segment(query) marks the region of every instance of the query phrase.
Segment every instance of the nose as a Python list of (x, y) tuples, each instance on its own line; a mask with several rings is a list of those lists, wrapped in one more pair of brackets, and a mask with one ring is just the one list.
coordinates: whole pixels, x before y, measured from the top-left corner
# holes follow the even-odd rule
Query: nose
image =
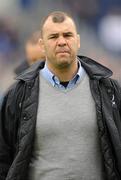
[(62, 36), (61, 35), (58, 39), (57, 44), (58, 46), (62, 47), (66, 45), (67, 44), (66, 39)]

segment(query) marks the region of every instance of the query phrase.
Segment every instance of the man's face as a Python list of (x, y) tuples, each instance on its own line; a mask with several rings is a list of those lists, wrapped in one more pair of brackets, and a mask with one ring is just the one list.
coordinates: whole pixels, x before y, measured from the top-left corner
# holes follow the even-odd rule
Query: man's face
[(76, 61), (76, 57), (78, 49), (80, 46), (80, 39), (78, 34), (77, 33), (76, 28), (73, 21), (69, 18), (67, 17), (64, 22), (58, 23), (54, 23), (51, 18), (50, 16), (45, 23), (43, 27), (43, 38), (42, 42), (44, 46), (46, 57), (47, 62), (50, 67), (61, 68), (67, 67), (71, 65), (73, 63), (77, 63)]

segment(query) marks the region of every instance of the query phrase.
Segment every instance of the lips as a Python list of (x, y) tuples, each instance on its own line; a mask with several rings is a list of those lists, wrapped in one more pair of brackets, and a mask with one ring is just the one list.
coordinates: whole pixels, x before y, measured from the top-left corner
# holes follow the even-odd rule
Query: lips
[(60, 50), (56, 51), (56, 54), (63, 53), (68, 53), (69, 55), (69, 51), (67, 50)]

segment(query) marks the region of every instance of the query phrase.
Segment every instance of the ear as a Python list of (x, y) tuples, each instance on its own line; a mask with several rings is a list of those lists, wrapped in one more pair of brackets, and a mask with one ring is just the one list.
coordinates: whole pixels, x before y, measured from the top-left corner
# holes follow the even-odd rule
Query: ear
[(44, 43), (43, 44), (43, 39), (40, 38), (38, 41), (38, 43), (43, 52), (45, 52)]
[(41, 47), (43, 45), (43, 41), (40, 37), (38, 41), (38, 42)]
[(77, 38), (78, 48), (80, 48), (80, 36), (81, 35), (77, 34)]

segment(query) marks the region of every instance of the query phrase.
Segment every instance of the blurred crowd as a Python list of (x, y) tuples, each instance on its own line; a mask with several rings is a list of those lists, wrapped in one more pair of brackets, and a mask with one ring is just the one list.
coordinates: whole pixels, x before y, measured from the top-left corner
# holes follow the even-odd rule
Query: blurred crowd
[[(5, 89), (7, 84), (9, 84), (9, 77), (11, 73), (12, 69), (11, 69), (13, 65), (16, 61), (18, 59), (19, 53), (20, 43), (19, 38), (19, 34), (17, 29), (16, 29), (14, 24), (12, 24), (12, 22), (5, 18), (1, 18), (0, 21), (0, 95), (3, 91), (5, 85)], [(12, 80), (12, 75), (11, 78)]]
[(54, 0), (48, 0), (41, 2), (38, 0), (19, 0), (15, 1), (13, 0), (16, 4), (15, 8), (18, 10), (9, 9), (7, 14), (2, 14), (0, 18), (0, 93), (3, 94), (9, 86), (13, 83), (15, 75), (14, 73), (14, 69), (18, 63), (23, 61), (24, 58), (25, 60), (24, 44), (28, 35), (40, 27), (40, 22), (42, 17), (46, 15), (46, 12), (56, 10), (68, 11), (73, 15), (78, 23), (79, 32), (81, 37), (81, 48), (79, 53), (84, 55), (89, 56), (102, 63), (112, 69), (114, 73), (114, 78), (121, 82), (121, 28), (121, 0), (60, 0), (55, 2)]
[(2, 65), (12, 63), (12, 62), (16, 56), (19, 48), (19, 35), (17, 29), (15, 29), (15, 27), (11, 22), (10, 23), (8, 18), (8, 20), (6, 19), (2, 19), (1, 17), (0, 22), (0, 62)]

